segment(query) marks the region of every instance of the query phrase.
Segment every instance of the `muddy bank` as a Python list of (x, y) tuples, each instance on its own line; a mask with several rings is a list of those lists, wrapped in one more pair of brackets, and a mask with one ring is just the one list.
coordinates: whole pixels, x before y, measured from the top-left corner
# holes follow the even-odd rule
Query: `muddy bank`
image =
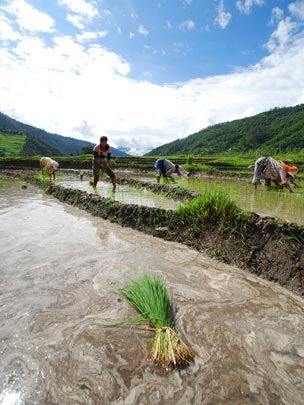
[[(234, 265), (268, 280), (276, 282), (295, 293), (304, 297), (304, 227), (282, 222), (270, 217), (261, 217), (256, 214), (252, 213), (245, 229), (240, 232), (231, 232), (231, 229), (222, 229), (217, 219), (199, 220), (199, 226), (194, 230), (189, 224), (182, 222), (177, 211), (121, 203), (79, 190), (65, 188), (50, 182), (42, 181), (37, 178), (23, 174), (23, 179), (41, 188), (61, 201), (84, 210), (95, 216), (117, 223), (124, 227), (130, 227), (145, 233), (171, 241), (177, 241), (229, 264)], [(143, 182), (131, 179), (120, 179), (119, 182), (137, 187), (145, 187), (157, 193), (163, 193), (165, 196), (185, 201), (197, 197), (197, 193), (186, 190), (178, 186), (160, 185)], [(20, 172), (13, 174), (20, 177)]]

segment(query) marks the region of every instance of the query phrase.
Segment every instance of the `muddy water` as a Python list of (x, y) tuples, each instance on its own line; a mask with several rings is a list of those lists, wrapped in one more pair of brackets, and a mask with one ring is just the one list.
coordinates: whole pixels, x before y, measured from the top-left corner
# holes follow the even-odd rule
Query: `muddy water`
[[(236, 179), (192, 178), (178, 178), (176, 184), (189, 190), (193, 190), (202, 193), (206, 191), (223, 191), (234, 201), (238, 203), (240, 207), (246, 211), (254, 212), (262, 216), (271, 216), (283, 221), (304, 225), (304, 197), (303, 190), (304, 186), (299, 181), (300, 189), (294, 189), (292, 194), (285, 190), (281, 192), (266, 190), (263, 186), (259, 186), (258, 190), (254, 192), (249, 181)], [(114, 200), (128, 204), (135, 204), (166, 209), (177, 209), (181, 203), (157, 194), (145, 189), (136, 189), (127, 185), (119, 185), (113, 194), (111, 185), (106, 179), (99, 182), (95, 193), (103, 197), (110, 198)], [(88, 176), (82, 182), (75, 173), (67, 172), (63, 170), (58, 172), (56, 183), (64, 186), (82, 190), (92, 194), (93, 189), (89, 182)], [(136, 178), (142, 181), (155, 182), (155, 177), (137, 173), (129, 173), (130, 177)], [(128, 173), (124, 172), (117, 172), (117, 177), (128, 177)]]
[(95, 190), (93, 188), (88, 179), (86, 178), (81, 181), (75, 174), (69, 173), (59, 172), (57, 176), (56, 184), (66, 187), (77, 189), (91, 193), (120, 202), (127, 204), (134, 204), (166, 209), (176, 209), (181, 203), (167, 198), (161, 195), (156, 194), (151, 191), (144, 189), (138, 189), (125, 185), (119, 185), (114, 193), (110, 181), (103, 180), (99, 181)]
[(186, 188), (200, 192), (220, 190), (226, 193), (230, 198), (238, 203), (243, 210), (254, 212), (262, 216), (270, 216), (275, 217), (284, 221), (295, 223), (299, 225), (304, 225), (304, 201), (303, 186), (299, 181), (300, 189), (293, 188), (293, 194), (285, 189), (282, 192), (266, 190), (261, 184), (256, 191), (253, 191), (250, 182), (238, 179), (229, 179), (199, 178), (183, 178), (178, 181), (179, 184)]
[[(65, 205), (30, 186), (22, 191), (19, 182), (2, 182), (0, 184), (0, 222), (1, 230), (0, 251), (1, 259), (0, 283), (1, 287), (0, 328), (0, 404), (6, 404), (179, 404), (304, 404), (304, 301), (280, 287), (208, 258), (179, 244), (171, 243), (95, 218), (73, 207)], [(177, 328), (195, 352), (195, 363), (182, 371), (166, 372), (152, 367), (147, 361), (147, 348), (151, 334), (135, 328), (102, 329), (101, 324), (118, 321), (134, 315), (133, 310), (115, 293), (125, 282), (145, 271), (159, 275), (164, 279), (177, 307)]]

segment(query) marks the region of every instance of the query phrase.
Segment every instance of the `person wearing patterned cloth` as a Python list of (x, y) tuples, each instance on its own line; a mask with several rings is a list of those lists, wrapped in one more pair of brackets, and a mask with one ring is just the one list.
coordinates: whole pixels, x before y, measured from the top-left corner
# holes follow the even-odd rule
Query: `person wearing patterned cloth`
[(290, 166), (281, 161), (275, 159), (271, 157), (262, 157), (257, 159), (254, 166), (254, 175), (252, 181), (253, 188), (257, 190), (257, 186), (262, 178), (265, 182), (265, 186), (267, 187), (271, 185), (272, 180), (277, 187), (285, 186), (291, 192), (290, 184), (294, 184), (295, 176), (299, 169), (295, 166)]
[(111, 149), (107, 142), (108, 138), (105, 136), (100, 137), (100, 143), (96, 145), (93, 149), (93, 153), (94, 153), (92, 166), (93, 170), (93, 186), (95, 189), (99, 180), (99, 170), (104, 169), (110, 178), (113, 186), (113, 192), (116, 188), (116, 176), (112, 170), (109, 166), (109, 162), (111, 158)]

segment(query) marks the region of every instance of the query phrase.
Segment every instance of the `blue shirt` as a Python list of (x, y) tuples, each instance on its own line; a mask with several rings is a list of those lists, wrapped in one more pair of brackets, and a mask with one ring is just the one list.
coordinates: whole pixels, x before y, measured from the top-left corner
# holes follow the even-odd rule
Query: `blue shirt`
[(155, 166), (154, 164), (155, 169), (162, 169), (163, 167), (163, 163), (164, 165), (165, 158), (161, 158), (157, 160), (156, 159)]

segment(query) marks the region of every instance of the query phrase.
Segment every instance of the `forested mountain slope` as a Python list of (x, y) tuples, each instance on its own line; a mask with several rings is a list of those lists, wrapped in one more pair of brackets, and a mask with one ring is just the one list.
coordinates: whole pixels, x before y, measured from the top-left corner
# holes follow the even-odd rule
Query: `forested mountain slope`
[(206, 154), (239, 153), (257, 151), (261, 154), (268, 154), (294, 152), (304, 149), (304, 103), (295, 107), (275, 108), (269, 111), (250, 117), (211, 126), (182, 139), (178, 139), (170, 143), (161, 146), (149, 152), (146, 156), (159, 156), (185, 154), (201, 155)]
[[(43, 130), (20, 122), (0, 112), (0, 156), (30, 156), (39, 155), (62, 156), (78, 155), (91, 152), (94, 144), (90, 142), (76, 139), (56, 134), (49, 133)], [(128, 156), (127, 154), (117, 149), (112, 147), (112, 156)], [(97, 143), (99, 139), (97, 135), (96, 142)]]

